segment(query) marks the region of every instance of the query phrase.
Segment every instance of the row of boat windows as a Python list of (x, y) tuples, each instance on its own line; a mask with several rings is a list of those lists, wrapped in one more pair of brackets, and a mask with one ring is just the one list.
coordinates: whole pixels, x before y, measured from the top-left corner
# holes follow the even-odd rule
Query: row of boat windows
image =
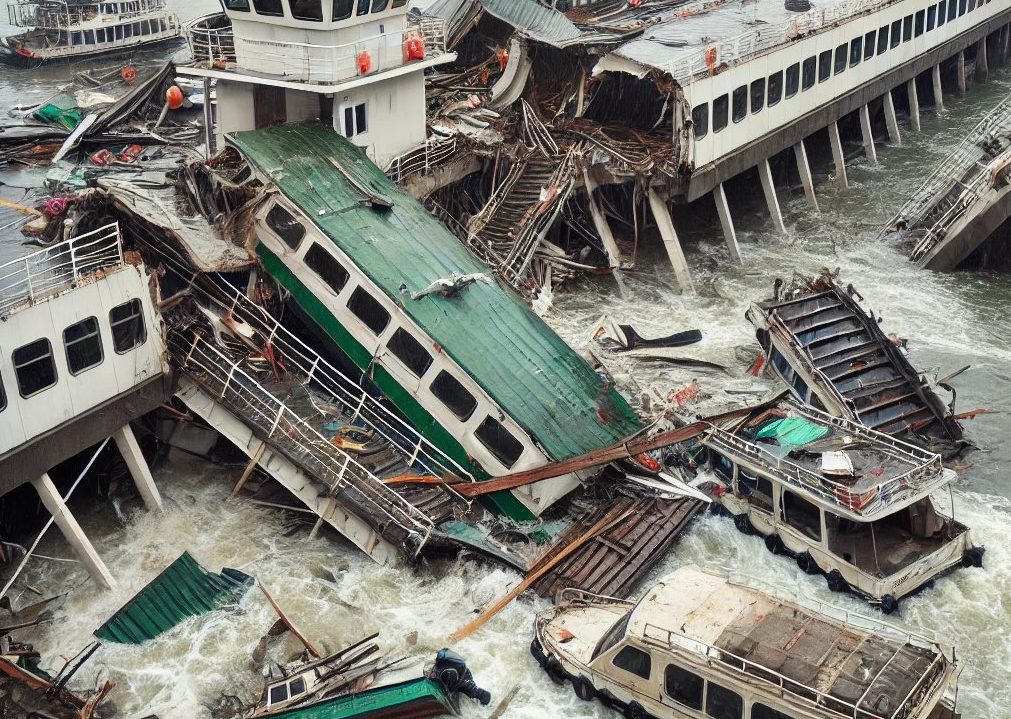
[[(773, 107), (784, 99), (789, 99), (819, 83), (827, 82), (831, 77), (913, 39), (988, 3), (993, 0), (941, 0), (937, 3), (915, 13), (839, 45), (834, 50), (827, 50), (770, 75), (753, 81), (715, 99), (712, 104), (712, 131), (717, 133), (726, 128), (731, 120), (735, 123), (741, 123), (749, 114), (759, 114), (764, 107)], [(710, 131), (710, 103), (703, 103), (694, 107), (692, 113), (693, 126), (696, 139), (704, 138)]]
[[(58, 375), (52, 346), (49, 338), (41, 338), (13, 350), (12, 359), (19, 394), (24, 398), (28, 398), (57, 385)], [(76, 376), (101, 365), (105, 357), (97, 317), (93, 316), (69, 326), (62, 333), (67, 366), (72, 376)], [(142, 313), (142, 306), (139, 299), (133, 299), (112, 309), (108, 315), (113, 341), (113, 349), (118, 354), (124, 354), (144, 343), (146, 339), (146, 329)], [(7, 396), (0, 379), (0, 412), (7, 408)]]
[[(389, 9), (401, 8), (407, 4), (407, 0), (333, 0), (332, 21), (348, 20), (352, 15), (361, 16), (383, 12)], [(289, 14), (293, 19), (322, 22), (324, 9), (323, 0), (289, 0)], [(284, 0), (251, 0), (256, 14), (266, 16), (285, 17)], [(227, 10), (246, 12), (250, 12), (250, 0), (223, 0), (224, 6)]]
[[(664, 672), (664, 692), (670, 699), (687, 708), (698, 711), (704, 711), (705, 715), (714, 719), (744, 719), (744, 701), (741, 695), (714, 682), (676, 665), (668, 664)], [(630, 645), (620, 650), (612, 660), (614, 666), (649, 681), (652, 668), (652, 659), (649, 653)], [(750, 708), (749, 719), (791, 719), (789, 715), (756, 701)]]
[[(473, 416), (478, 404), (477, 399), (451, 373), (441, 369), (429, 385), (429, 391), (463, 424)], [(507, 469), (512, 467), (524, 452), (523, 444), (496, 419), (488, 414), (475, 431), (475, 435), (485, 448)], [(386, 343), (386, 348), (412, 374), (419, 379), (425, 376), (434, 361), (432, 353), (412, 335), (403, 328), (397, 328)], [(335, 257), (320, 244), (313, 242), (303, 257), (304, 264), (326, 284), (335, 295), (339, 295), (350, 279), (350, 273)], [(389, 312), (363, 286), (358, 286), (351, 293), (345, 307), (378, 337), (385, 331), (391, 320)], [(305, 227), (281, 205), (275, 205), (266, 216), (266, 224), (292, 251), (299, 248), (306, 235)]]
[(306, 691), (306, 684), (303, 678), (300, 676), (287, 682), (275, 685), (270, 688), (268, 696), (268, 705), (286, 702), (289, 698), (298, 696)]
[[(148, 35), (163, 32), (167, 32), (170, 28), (166, 19), (146, 20), (112, 27), (81, 31), (74, 31), (69, 34), (69, 44), (76, 45), (94, 45)], [(66, 37), (61, 37), (61, 42), (66, 43)], [(67, 36), (66, 32), (61, 32), (61, 36)]]

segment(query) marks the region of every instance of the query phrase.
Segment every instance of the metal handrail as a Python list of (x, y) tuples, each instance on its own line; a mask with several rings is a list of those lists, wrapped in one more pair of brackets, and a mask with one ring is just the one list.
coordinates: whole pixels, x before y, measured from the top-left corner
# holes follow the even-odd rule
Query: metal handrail
[(224, 13), (212, 13), (194, 19), (185, 25), (184, 32), (193, 60), (213, 63), (217, 61), (235, 62), (235, 55), (234, 34), (230, 23), (224, 27), (218, 28), (200, 27), (201, 24), (209, 22), (213, 17), (228, 18)]
[(394, 182), (401, 184), (409, 177), (419, 174), (428, 175), (434, 167), (438, 167), (455, 154), (457, 150), (457, 136), (446, 138), (435, 136), (427, 139), (425, 143), (394, 158), (389, 162), (384, 170), (385, 174)]
[[(10, 24), (16, 27), (35, 27), (55, 30), (72, 28), (97, 17), (134, 18), (158, 13), (167, 14), (165, 0), (139, 0), (139, 9), (135, 11), (118, 12), (113, 15), (101, 12), (101, 6), (115, 4), (119, 6), (120, 2), (113, 3), (106, 0), (97, 0), (81, 3), (69, 3), (65, 0), (16, 0), (8, 5), (8, 15)], [(95, 11), (94, 17), (87, 17), (85, 11), (91, 9)]]
[(6, 316), (22, 306), (29, 306), (65, 290), (99, 270), (124, 264), (119, 226), (117, 222), (64, 241), (18, 259), (0, 265), (0, 316)]

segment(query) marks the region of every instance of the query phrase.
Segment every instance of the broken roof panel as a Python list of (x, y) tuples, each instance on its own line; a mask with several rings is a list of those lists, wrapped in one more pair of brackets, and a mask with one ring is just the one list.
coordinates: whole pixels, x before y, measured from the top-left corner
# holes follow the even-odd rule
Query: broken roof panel
[(575, 24), (561, 12), (547, 7), (533, 0), (481, 0), (482, 5), (489, 14), (511, 25), (524, 35), (531, 39), (558, 47), (581, 42), (583, 34)]

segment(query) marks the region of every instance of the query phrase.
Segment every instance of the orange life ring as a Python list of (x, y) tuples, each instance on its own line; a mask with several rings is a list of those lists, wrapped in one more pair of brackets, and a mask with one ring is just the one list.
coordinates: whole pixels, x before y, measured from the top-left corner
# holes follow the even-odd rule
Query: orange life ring
[(425, 47), (423, 41), (415, 35), (407, 38), (404, 43), (405, 57), (409, 60), (420, 60), (425, 58)]
[(357, 56), (357, 63), (358, 73), (361, 75), (366, 75), (372, 70), (372, 62), (370, 54), (366, 51), (362, 51)]
[(120, 74), (122, 81), (127, 84), (133, 83), (137, 78), (137, 72), (132, 66), (128, 65), (121, 68)]

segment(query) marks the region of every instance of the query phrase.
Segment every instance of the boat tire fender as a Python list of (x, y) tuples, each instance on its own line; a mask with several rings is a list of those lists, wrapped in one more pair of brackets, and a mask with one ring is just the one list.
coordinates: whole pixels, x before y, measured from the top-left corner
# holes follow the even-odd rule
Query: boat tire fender
[(566, 673), (557, 657), (553, 655), (548, 655), (544, 667), (545, 670), (552, 682), (559, 685), (564, 684), (566, 677)]
[(885, 594), (880, 601), (880, 608), (883, 613), (887, 615), (893, 614), (898, 610), (899, 604), (897, 599), (892, 594)]
[(541, 667), (546, 669), (547, 657), (538, 639), (535, 638), (531, 643), (530, 648), (531, 655), (533, 656), (536, 661)]
[(985, 551), (984, 547), (971, 547), (965, 551), (962, 557), (962, 565), (967, 568), (970, 567), (981, 568), (983, 565), (983, 556)]
[(850, 587), (847, 581), (842, 576), (837, 568), (826, 574), (826, 579), (828, 586), (831, 591), (844, 593), (849, 591)]
[(796, 560), (799, 567), (803, 572), (809, 575), (815, 575), (821, 573), (821, 571), (818, 565), (810, 553), (805, 551), (796, 556)]
[(742, 533), (746, 535), (752, 535), (756, 534), (756, 530), (747, 514), (743, 513), (734, 517), (734, 523), (737, 529)]
[(651, 719), (651, 715), (647, 713), (643, 706), (636, 701), (632, 701), (627, 704), (624, 709), (624, 715), (625, 719)]
[(765, 545), (768, 551), (775, 555), (784, 555), (787, 551), (782, 539), (778, 535), (773, 533), (774, 534), (767, 535), (764, 540)]
[(589, 701), (595, 698), (597, 692), (591, 680), (583, 674), (574, 678), (572, 681), (573, 690), (577, 697), (585, 701)]

